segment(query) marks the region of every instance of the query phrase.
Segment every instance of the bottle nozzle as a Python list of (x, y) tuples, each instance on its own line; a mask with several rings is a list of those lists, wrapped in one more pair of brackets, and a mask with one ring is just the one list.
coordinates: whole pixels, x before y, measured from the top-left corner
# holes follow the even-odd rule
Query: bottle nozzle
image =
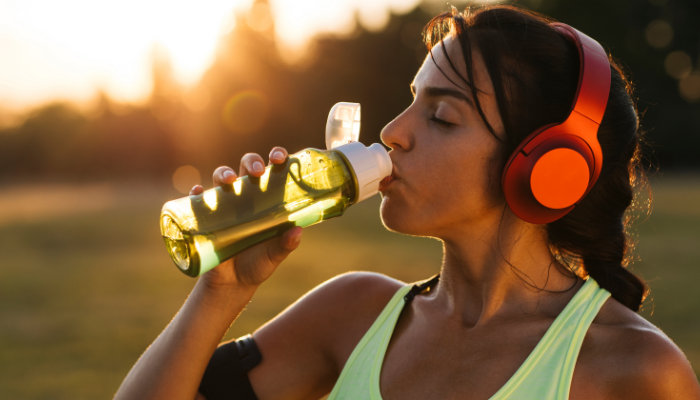
[(328, 150), (349, 143), (359, 141), (360, 125), (360, 103), (339, 102), (333, 106), (329, 114), (326, 127), (326, 145)]

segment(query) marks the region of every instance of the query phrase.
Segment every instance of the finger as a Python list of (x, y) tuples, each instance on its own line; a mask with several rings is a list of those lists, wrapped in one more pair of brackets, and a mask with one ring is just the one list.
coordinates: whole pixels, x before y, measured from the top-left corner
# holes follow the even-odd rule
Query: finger
[(231, 168), (227, 166), (221, 166), (216, 169), (213, 174), (213, 183), (215, 187), (221, 186), (225, 184), (230, 185), (236, 180), (237, 176)]
[(202, 193), (203, 193), (204, 189), (201, 185), (195, 185), (191, 190), (189, 194), (190, 195), (198, 195)]
[(268, 165), (275, 164), (279, 164), (283, 163), (286, 159), (288, 153), (285, 148), (281, 147), (274, 147), (271, 151), (269, 155), (269, 161)]
[(293, 251), (299, 246), (302, 234), (302, 227), (294, 227), (286, 232), (280, 237), (270, 242), (268, 249), (268, 256), (273, 265), (278, 265)]
[(263, 160), (261, 156), (255, 153), (247, 153), (242, 157), (239, 172), (239, 176), (250, 175), (254, 176), (259, 177), (263, 174), (265, 169)]

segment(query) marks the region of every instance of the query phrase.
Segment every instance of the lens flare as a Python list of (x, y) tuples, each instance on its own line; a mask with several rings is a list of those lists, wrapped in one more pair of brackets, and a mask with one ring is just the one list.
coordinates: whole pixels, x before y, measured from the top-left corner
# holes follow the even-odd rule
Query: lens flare
[(262, 92), (255, 90), (246, 90), (233, 95), (225, 104), (222, 113), (222, 121), (229, 131), (240, 134), (247, 134), (255, 132), (262, 128), (268, 119), (269, 110), (269, 106), (267, 98)]
[(183, 166), (178, 168), (173, 175), (173, 184), (175, 188), (180, 192), (184, 194), (188, 194), (193, 186), (201, 183), (201, 178), (200, 173), (195, 167), (189, 166)]

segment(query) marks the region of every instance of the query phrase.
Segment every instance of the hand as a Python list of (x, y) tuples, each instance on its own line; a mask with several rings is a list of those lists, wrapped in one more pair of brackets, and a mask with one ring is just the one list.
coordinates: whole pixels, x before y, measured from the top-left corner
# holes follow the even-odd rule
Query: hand
[[(254, 289), (268, 279), (278, 266), (291, 252), (297, 248), (300, 242), (302, 231), (302, 227), (294, 227), (279, 237), (256, 245), (240, 253), (233, 258), (224, 262), (202, 276), (206, 281), (208, 287), (212, 288), (227, 287), (250, 288)], [(265, 171), (262, 157), (254, 153), (248, 153), (242, 157), (238, 175), (229, 167), (223, 166), (216, 169), (213, 174), (213, 182), (215, 187), (225, 184), (232, 184), (238, 176), (251, 175), (259, 178)], [(284, 148), (275, 146), (270, 153), (268, 165), (285, 163), (288, 153)], [(197, 185), (190, 190), (190, 195), (200, 195), (204, 190), (202, 186)]]

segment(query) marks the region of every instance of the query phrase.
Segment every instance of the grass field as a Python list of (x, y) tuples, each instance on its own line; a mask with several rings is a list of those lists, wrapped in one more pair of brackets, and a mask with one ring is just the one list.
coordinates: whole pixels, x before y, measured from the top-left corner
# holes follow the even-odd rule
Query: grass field
[[(163, 202), (178, 195), (173, 190), (126, 184), (88, 186), (22, 186), (0, 189), (0, 385), (1, 399), (110, 399), (134, 362), (171, 319), (187, 296), (195, 281), (178, 272), (168, 257), (158, 231), (157, 219)], [(442, 246), (433, 240), (408, 237), (386, 232), (378, 219), (378, 197), (352, 207), (344, 217), (306, 229), (302, 245), (262, 288), (226, 337), (231, 338), (251, 332), (310, 289), (329, 278), (348, 270), (379, 271), (405, 281), (421, 280), (439, 271)], [(638, 225), (641, 261), (634, 264), (634, 270), (650, 282), (653, 297), (646, 305), (642, 314), (666, 332), (683, 350), (700, 373), (700, 261), (700, 176), (677, 176), (654, 180), (655, 204), (651, 218)]]

